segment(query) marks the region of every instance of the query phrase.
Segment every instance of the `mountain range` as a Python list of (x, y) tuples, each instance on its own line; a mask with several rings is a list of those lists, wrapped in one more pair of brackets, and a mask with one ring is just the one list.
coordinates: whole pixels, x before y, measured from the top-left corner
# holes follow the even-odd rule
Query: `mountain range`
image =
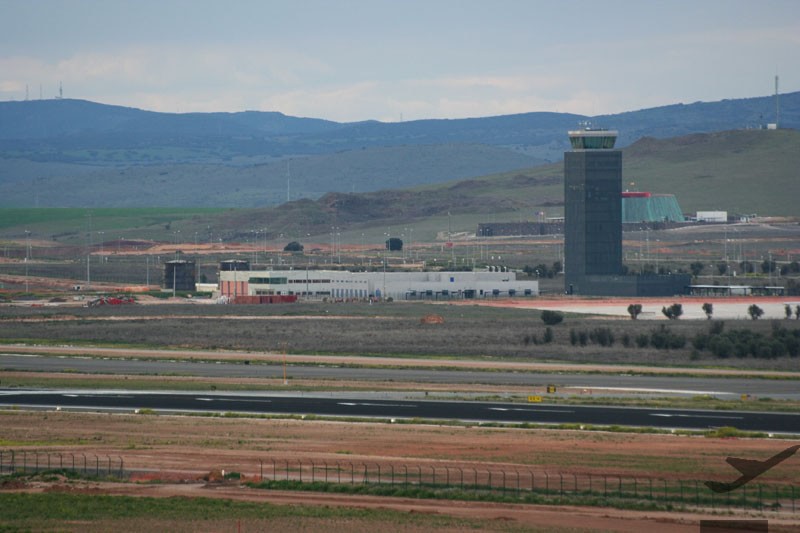
[[(316, 200), (328, 193), (360, 193), (425, 186), (536, 167), (560, 160), (568, 146), (566, 132), (585, 122), (618, 130), (620, 148), (643, 138), (659, 139), (727, 130), (758, 129), (775, 120), (775, 97), (754, 98), (680, 104), (597, 117), (544, 112), (480, 118), (385, 123), (374, 121), (343, 123), (311, 118), (292, 117), (276, 112), (206, 113), (168, 114), (70, 99), (0, 102), (0, 206), (117, 207), (174, 206), (261, 207), (302, 199)], [(780, 95), (781, 128), (800, 128), (800, 92)]]

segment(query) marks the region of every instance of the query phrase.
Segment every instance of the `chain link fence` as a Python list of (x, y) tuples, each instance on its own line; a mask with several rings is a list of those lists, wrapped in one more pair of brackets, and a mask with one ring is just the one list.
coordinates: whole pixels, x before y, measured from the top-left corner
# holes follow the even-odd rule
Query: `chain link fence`
[[(728, 493), (717, 494), (699, 480), (662, 478), (613, 474), (548, 472), (521, 467), (450, 464), (311, 460), (307, 459), (266, 458), (225, 466), (221, 471), (261, 484), (301, 488), (305, 490), (329, 490), (334, 485), (347, 492), (357, 485), (361, 488), (411, 489), (424, 490), (441, 497), (480, 499), (501, 497), (510, 500), (570, 502), (637, 506), (651, 504), (665, 507), (744, 508), (797, 514), (799, 490), (792, 484), (748, 483)], [(122, 479), (154, 471), (128, 469), (123, 456), (22, 450), (0, 450), (0, 475), (25, 474), (58, 471), (70, 472), (77, 475)]]

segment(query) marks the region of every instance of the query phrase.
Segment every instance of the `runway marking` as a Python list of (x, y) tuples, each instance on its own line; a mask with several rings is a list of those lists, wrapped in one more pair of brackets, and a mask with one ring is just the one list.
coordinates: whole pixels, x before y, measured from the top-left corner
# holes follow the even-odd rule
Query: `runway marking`
[(75, 398), (81, 397), (92, 398), (125, 398), (130, 399), (135, 397), (133, 395), (111, 394), (91, 394), (88, 393), (84, 394), (61, 394), (61, 396)]
[(730, 416), (708, 415), (701, 415), (679, 414), (657, 413), (651, 413), (650, 416), (667, 417), (698, 418), (720, 419), (741, 420), (744, 418), (742, 417)]
[(366, 406), (389, 407), (396, 407), (413, 408), (417, 408), (417, 405), (399, 404), (393, 404), (360, 402), (337, 402), (338, 405), (347, 406)]
[(620, 387), (594, 386), (582, 386), (574, 385), (569, 388), (576, 388), (593, 389), (597, 391), (609, 391), (632, 392), (655, 393), (691, 394), (694, 395), (728, 395), (737, 394), (732, 392), (712, 391), (685, 390), (677, 389), (636, 388)]
[(495, 407), (493, 408), (488, 408), (488, 410), (501, 411), (503, 412), (508, 411), (533, 412), (542, 412), (565, 413), (574, 413), (574, 410), (552, 409), (534, 409), (512, 408), (499, 408)]

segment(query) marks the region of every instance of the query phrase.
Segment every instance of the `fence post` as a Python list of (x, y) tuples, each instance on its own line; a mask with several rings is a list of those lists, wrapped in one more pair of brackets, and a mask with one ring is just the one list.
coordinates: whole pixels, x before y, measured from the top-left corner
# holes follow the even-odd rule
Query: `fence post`
[(531, 477), (531, 492), (532, 494), (535, 490), (535, 478), (534, 473), (530, 470), (528, 470), (529, 473)]
[(51, 457), (49, 451), (47, 454), (48, 470), (51, 470)]
[(421, 466), (419, 465), (417, 465), (418, 471), (418, 485), (421, 486), (422, 484), (421, 470)]
[(520, 478), (519, 471), (515, 469), (515, 471), (517, 479), (517, 497), (519, 497), (520, 493)]
[(363, 484), (367, 484), (368, 482), (368, 472), (366, 462), (364, 465), (364, 472), (362, 482)]
[(76, 472), (75, 467), (75, 456), (74, 454), (70, 454), (72, 459), (72, 471), (75, 472)]
[(476, 493), (478, 489), (478, 478), (477, 469), (473, 468), (474, 478), (474, 486)]
[(392, 464), (390, 464), (391, 474), (391, 485), (393, 486), (395, 483), (395, 476), (394, 465)]
[(491, 470), (488, 470), (488, 475), (489, 489), (490, 491), (493, 490), (492, 475), (492, 474)]
[(590, 473), (588, 474), (589, 480), (589, 494), (590, 496), (593, 495), (593, 491), (592, 474)]
[(574, 483), (574, 489), (576, 496), (578, 493), (578, 488), (577, 475), (573, 473)]
[(668, 500), (667, 484), (667, 480), (665, 479), (663, 479), (664, 489), (664, 502), (666, 503)]
[(623, 495), (623, 483), (621, 477), (622, 476), (618, 476), (619, 487), (618, 488), (619, 490), (618, 495), (621, 499)]
[(124, 470), (124, 462), (122, 457), (120, 456), (117, 457), (120, 459), (120, 472), (119, 476), (121, 480), (123, 478)]
[(464, 478), (463, 469), (459, 467), (457, 467), (460, 473), (460, 488), (463, 492), (464, 486)]
[(503, 484), (502, 491), (505, 496), (506, 488), (506, 473), (505, 469), (502, 470), (503, 478)]
[(450, 480), (449, 467), (445, 466), (446, 474), (446, 488), (449, 488), (450, 484)]
[(603, 477), (604, 481), (604, 496), (606, 499), (608, 494), (607, 487), (607, 482), (608, 478), (605, 474)]
[(289, 479), (289, 471), (288, 473), (289, 467), (289, 462), (287, 458), (285, 461), (285, 480), (288, 481)]
[(653, 480), (652, 478), (648, 478), (649, 484), (649, 498), (652, 502), (653, 498)]
[(634, 498), (638, 498), (638, 489), (637, 480), (635, 476), (634, 476), (633, 480), (634, 484)]
[(684, 502), (683, 487), (682, 480), (677, 480), (679, 481), (680, 491), (680, 500), (683, 505)]
[(403, 464), (402, 466), (404, 467), (404, 476), (405, 480), (404, 483), (404, 487), (406, 487), (407, 489), (408, 483), (408, 469), (407, 465)]
[(314, 483), (315, 481), (315, 464), (313, 460), (311, 460), (312, 471), (311, 476), (312, 474), (312, 478), (311, 482)]
[(99, 456), (95, 455), (96, 461), (96, 471), (95, 473), (96, 477), (99, 477)]
[(349, 462), (349, 463), (351, 467), (351, 485), (354, 484), (354, 464), (351, 462)]
[(325, 472), (325, 482), (327, 485), (328, 481), (328, 466), (326, 461), (324, 461), (323, 464), (324, 464)]
[(560, 483), (560, 495), (563, 499), (563, 474), (559, 473)]
[(549, 493), (549, 474), (546, 472), (544, 472), (546, 483), (545, 492), (548, 493)]
[(80, 454), (83, 455), (84, 461), (83, 470), (84, 476), (87, 472), (87, 459), (86, 454)]
[(107, 474), (110, 478), (111, 474), (111, 459), (110, 455), (107, 456), (108, 462)]
[(34, 452), (35, 456), (35, 473), (38, 473), (39, 469), (39, 459), (38, 461), (39, 452)]

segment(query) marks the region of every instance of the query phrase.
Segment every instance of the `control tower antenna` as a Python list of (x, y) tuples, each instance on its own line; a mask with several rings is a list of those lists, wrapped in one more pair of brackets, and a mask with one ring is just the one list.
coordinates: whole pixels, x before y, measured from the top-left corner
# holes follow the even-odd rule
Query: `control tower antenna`
[(62, 82), (59, 82), (59, 92), (58, 99), (63, 99), (63, 86)]
[(780, 117), (779, 94), (779, 77), (776, 73), (775, 80), (775, 94), (776, 116), (776, 129), (780, 128)]

